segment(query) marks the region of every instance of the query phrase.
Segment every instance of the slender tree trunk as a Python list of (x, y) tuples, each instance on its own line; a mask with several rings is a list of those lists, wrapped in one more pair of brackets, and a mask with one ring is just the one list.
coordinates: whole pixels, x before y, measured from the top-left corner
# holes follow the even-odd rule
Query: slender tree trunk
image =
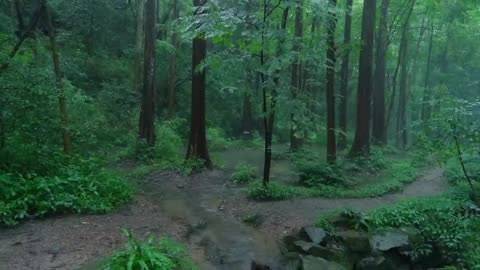
[(346, 0), (346, 8), (344, 34), (344, 45), (345, 51), (343, 55), (341, 73), (340, 100), (340, 105), (339, 126), (340, 130), (338, 138), (338, 149), (342, 151), (346, 149), (347, 145), (347, 109), (349, 82), (349, 67), (351, 34), (352, 22), (352, 8), (353, 0)]
[(350, 156), (369, 156), (370, 152), (370, 101), (372, 84), (373, 49), (375, 26), (376, 4), (376, 0), (365, 0), (364, 2), (362, 24), (362, 30), (361, 39), (362, 45), (359, 62), (359, 77), (357, 97), (357, 108), (356, 129), (354, 142), (350, 152)]
[[(193, 76), (192, 77), (192, 98), (191, 121), (191, 129), (190, 140), (187, 153), (187, 159), (199, 159), (203, 161), (205, 166), (210, 169), (212, 168), (212, 163), (208, 151), (206, 133), (206, 108), (205, 104), (206, 98), (206, 69), (204, 68), (199, 69), (199, 67), (206, 58), (207, 50), (207, 43), (204, 34), (198, 34), (193, 40), (192, 67)], [(194, 15), (199, 15), (203, 6), (206, 4), (207, 0), (193, 0), (194, 8)]]
[(155, 75), (155, 52), (156, 30), (156, 19), (157, 11), (156, 0), (147, 0), (146, 5), (145, 37), (144, 62), (144, 66), (143, 70), (144, 76), (142, 98), (142, 104), (140, 116), (140, 124), (139, 135), (140, 139), (144, 140), (148, 147), (154, 146), (155, 142), (155, 98), (156, 94)]
[(252, 131), (253, 127), (252, 122), (253, 121), (252, 112), (251, 90), (249, 89), (255, 89), (255, 76), (254, 71), (247, 71), (246, 74), (246, 81), (248, 86), (243, 94), (243, 99), (242, 122), (242, 136), (246, 139), (250, 139), (252, 136)]
[(386, 55), (388, 48), (387, 42), (388, 26), (388, 12), (390, 0), (382, 0), (380, 24), (378, 31), (376, 58), (375, 80), (373, 102), (373, 123), (372, 132), (373, 142), (376, 144), (383, 145), (387, 144), (387, 135), (385, 127), (386, 121), (385, 95), (386, 77)]
[(135, 45), (134, 68), (134, 93), (141, 93), (143, 88), (143, 59), (145, 35), (144, 23), (145, 19), (145, 0), (136, 0), (136, 30)]
[[(293, 62), (291, 66), (291, 90), (292, 100), (296, 100), (301, 93), (301, 88), (302, 80), (301, 76), (302, 72), (302, 64), (300, 59), (301, 47), (301, 40), (303, 36), (303, 0), (296, 0), (295, 25), (295, 40), (293, 50), (296, 54)], [(295, 118), (295, 114), (292, 110), (291, 117), (290, 140), (290, 149), (294, 152), (299, 150), (303, 143), (303, 139), (297, 133), (298, 126), (297, 121)]]
[(51, 50), (56, 83), (57, 95), (59, 104), (60, 120), (63, 136), (63, 148), (66, 155), (70, 156), (72, 152), (71, 140), (68, 128), (68, 123), (67, 110), (64, 89), (63, 84), (63, 80), (61, 71), (59, 57), (57, 49), (54, 30), (51, 18), (49, 9), (47, 4), (47, 0), (42, 0), (42, 5), (43, 13), (46, 17)]
[(431, 99), (432, 97), (431, 90), (429, 85), (430, 81), (431, 63), (431, 59), (433, 47), (434, 35), (434, 25), (432, 21), (430, 29), (430, 36), (428, 52), (427, 61), (426, 73), (425, 75), (424, 90), (422, 106), (422, 121), (424, 124), (430, 120), (431, 108)]
[[(390, 99), (387, 112), (387, 117), (385, 130), (388, 131), (388, 129), (393, 113), (394, 104), (396, 95), (397, 83), (397, 79), (398, 73), (400, 69), (401, 63), (401, 59), (404, 48), (402, 47), (403, 43), (401, 43), (399, 50), (398, 60), (397, 63), (396, 68), (393, 75), (392, 82), (392, 90)], [(411, 3), (410, 7), (408, 9), (405, 20), (403, 25), (402, 36), (404, 35), (404, 32), (408, 31), (407, 30), (407, 26), (409, 22), (411, 16), (416, 2), (416, 0), (412, 0)]]
[(326, 67), (327, 65), (326, 78), (326, 91), (327, 113), (327, 161), (332, 164), (336, 162), (336, 155), (335, 120), (335, 72), (336, 56), (335, 37), (336, 23), (337, 21), (335, 9), (336, 9), (337, 1), (335, 0), (330, 0), (329, 15), (329, 20), (327, 32), (327, 60)]
[(400, 89), (399, 98), (398, 113), (397, 124), (397, 143), (400, 149), (405, 149), (407, 142), (406, 118), (407, 116), (406, 112), (407, 102), (407, 92), (408, 70), (408, 41), (406, 32), (402, 35), (403, 50), (401, 58), (400, 84), (399, 91)]
[[(270, 102), (268, 102), (267, 95), (266, 77), (264, 72), (259, 73), (262, 85), (262, 96), (263, 100), (262, 107), (264, 118), (265, 143), (264, 154), (263, 184), (266, 189), (270, 180), (270, 175), (272, 152), (272, 143), (274, 123), (277, 103), (277, 93), (276, 88), (279, 83), (280, 70), (278, 70), (274, 78), (274, 82), (275, 86), (272, 90)], [(260, 60), (262, 68), (265, 64), (265, 45), (266, 25), (269, 14), (268, 10), (267, 0), (264, 0), (263, 5), (263, 21), (261, 33), (261, 45)], [(289, 8), (285, 7), (283, 11), (281, 26), (281, 31), (285, 34), (289, 12)], [(282, 36), (279, 41), (279, 44), (277, 50), (277, 56), (281, 55), (284, 41), (285, 43), (285, 38)]]
[[(172, 44), (175, 50), (172, 55), (170, 59), (170, 68), (169, 85), (168, 108), (168, 117), (169, 119), (173, 118), (175, 106), (175, 90), (176, 72), (176, 68), (177, 46), (177, 35), (176, 26), (174, 26), (172, 37)], [(173, 14), (174, 12), (173, 18), (174, 22), (179, 16), (178, 0), (173, 0)]]

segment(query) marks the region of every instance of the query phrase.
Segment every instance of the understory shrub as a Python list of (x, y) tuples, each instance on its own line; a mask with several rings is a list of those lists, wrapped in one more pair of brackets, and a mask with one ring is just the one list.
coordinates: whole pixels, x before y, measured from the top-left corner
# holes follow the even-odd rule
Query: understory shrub
[(105, 213), (130, 200), (132, 195), (132, 188), (128, 181), (122, 176), (113, 172), (100, 167), (90, 161), (80, 162), (61, 167), (54, 176), (41, 176), (33, 173), (27, 174), (0, 172), (0, 224), (13, 225), (29, 216), (40, 217), (48, 215), (70, 213)]
[(147, 241), (141, 242), (135, 239), (131, 232), (124, 230), (127, 240), (124, 250), (114, 253), (100, 269), (105, 270), (176, 270), (180, 269), (185, 270), (193, 270), (197, 269), (188, 256), (187, 250), (180, 244), (167, 238), (163, 238), (157, 241), (154, 237), (148, 237)]
[(281, 200), (293, 198), (323, 197), (328, 198), (358, 198), (377, 197), (388, 193), (402, 190), (406, 184), (412, 183), (416, 178), (416, 170), (410, 162), (399, 162), (392, 164), (385, 172), (385, 181), (366, 185), (349, 187), (328, 185), (317, 183), (314, 187), (295, 186), (278, 183), (270, 183), (267, 188), (263, 187), (260, 183), (256, 182), (249, 186), (248, 193), (249, 197), (256, 200)]
[(235, 169), (235, 171), (230, 178), (231, 182), (235, 184), (245, 184), (253, 181), (256, 177), (256, 167), (252, 166), (247, 163), (242, 163), (238, 165), (237, 165)]

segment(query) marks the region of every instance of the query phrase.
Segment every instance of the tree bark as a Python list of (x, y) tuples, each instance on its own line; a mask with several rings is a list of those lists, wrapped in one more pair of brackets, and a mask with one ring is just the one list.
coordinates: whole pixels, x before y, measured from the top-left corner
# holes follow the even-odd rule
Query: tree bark
[(375, 77), (373, 105), (373, 119), (372, 136), (374, 144), (387, 145), (387, 133), (385, 128), (386, 120), (385, 95), (386, 77), (386, 55), (388, 48), (387, 40), (388, 26), (388, 13), (390, 0), (382, 0), (380, 24), (378, 31), (376, 55), (376, 62)]
[(427, 64), (425, 77), (424, 88), (422, 107), (422, 114), (421, 118), (424, 125), (430, 120), (431, 112), (431, 101), (432, 95), (430, 87), (430, 83), (431, 63), (431, 59), (433, 47), (434, 35), (434, 25), (432, 21), (430, 29), (430, 36), (428, 52), (427, 60)]
[(143, 57), (144, 49), (145, 31), (144, 27), (145, 15), (145, 0), (136, 0), (136, 35), (135, 39), (134, 74), (134, 85), (133, 87), (134, 93), (141, 93), (143, 86)]
[[(259, 73), (262, 85), (262, 100), (263, 98), (262, 106), (264, 126), (264, 134), (265, 140), (264, 157), (263, 180), (263, 185), (266, 189), (270, 181), (270, 175), (272, 152), (272, 146), (273, 132), (277, 101), (277, 93), (276, 88), (279, 83), (280, 70), (277, 70), (274, 79), (273, 78), (275, 87), (272, 89), (270, 103), (267, 98), (267, 92), (266, 77), (264, 72)], [(269, 15), (274, 10), (268, 11), (268, 7), (267, 0), (264, 0), (263, 5), (263, 20), (261, 32), (261, 40), (260, 63), (262, 67), (265, 65), (265, 50), (266, 26)], [(285, 34), (289, 12), (289, 8), (285, 6), (282, 16), (281, 29)], [(283, 43), (286, 41), (283, 37), (279, 39), (279, 44), (277, 48), (277, 56), (282, 54)]]
[[(174, 115), (175, 103), (175, 91), (176, 69), (177, 46), (177, 35), (176, 26), (174, 25), (172, 36), (172, 44), (174, 51), (170, 59), (170, 64), (169, 62), (170, 68), (169, 85), (168, 108), (168, 119), (172, 119)], [(174, 22), (179, 16), (178, 0), (173, 0), (173, 18)]]
[(357, 113), (355, 138), (350, 152), (350, 156), (369, 156), (370, 152), (370, 101), (372, 85), (373, 46), (374, 44), (375, 20), (376, 10), (376, 0), (365, 0), (363, 9), (362, 28), (361, 41), (362, 45), (359, 62), (359, 76), (357, 98)]
[(60, 120), (63, 136), (63, 146), (64, 152), (67, 156), (71, 156), (72, 152), (72, 147), (71, 140), (68, 128), (68, 119), (66, 103), (61, 70), (58, 52), (56, 43), (54, 30), (49, 9), (47, 4), (47, 0), (42, 0), (42, 9), (47, 21), (48, 33), (50, 44), (55, 77), (60, 116)]
[(349, 67), (351, 34), (352, 24), (352, 10), (353, 0), (346, 0), (346, 6), (344, 34), (344, 45), (345, 51), (343, 55), (341, 73), (340, 100), (339, 109), (340, 107), (339, 124), (340, 131), (338, 135), (338, 149), (342, 151), (346, 149), (347, 145), (347, 111), (349, 76)]
[(155, 52), (156, 30), (156, 19), (157, 11), (156, 13), (157, 6), (155, 0), (147, 0), (146, 5), (145, 37), (144, 52), (143, 84), (142, 99), (142, 104), (140, 116), (140, 124), (139, 135), (140, 139), (145, 141), (146, 145), (150, 147), (154, 146), (155, 142), (155, 98), (156, 94), (155, 75)]
[[(191, 120), (191, 129), (190, 140), (187, 152), (187, 159), (199, 159), (203, 161), (205, 166), (210, 169), (212, 168), (212, 163), (208, 151), (206, 133), (206, 108), (205, 104), (206, 80), (206, 68), (199, 68), (202, 63), (206, 58), (207, 50), (207, 43), (204, 34), (198, 34), (193, 40), (192, 65), (192, 97)], [(202, 7), (206, 4), (207, 0), (193, 0), (194, 10), (194, 15), (198, 15), (202, 11)]]
[(335, 34), (337, 20), (335, 11), (337, 3), (337, 0), (330, 0), (329, 15), (329, 20), (327, 32), (327, 42), (326, 85), (327, 119), (327, 161), (333, 165), (336, 161), (336, 145), (335, 130), (336, 126), (335, 119), (335, 71), (336, 57)]
[(406, 112), (407, 104), (407, 92), (408, 70), (408, 40), (406, 30), (402, 37), (402, 47), (403, 47), (401, 59), (400, 83), (399, 92), (399, 103), (398, 107), (397, 128), (397, 143), (400, 149), (405, 149), (407, 142), (406, 118), (407, 116)]
[[(302, 77), (302, 65), (299, 54), (301, 53), (301, 40), (303, 36), (303, 0), (296, 0), (295, 25), (295, 39), (294, 43), (293, 50), (295, 54), (294, 60), (291, 66), (291, 92), (292, 100), (296, 100), (301, 93)], [(290, 148), (292, 152), (298, 151), (303, 143), (303, 139), (297, 133), (298, 126), (297, 122), (295, 118), (295, 114), (292, 110), (291, 115), (290, 142)]]

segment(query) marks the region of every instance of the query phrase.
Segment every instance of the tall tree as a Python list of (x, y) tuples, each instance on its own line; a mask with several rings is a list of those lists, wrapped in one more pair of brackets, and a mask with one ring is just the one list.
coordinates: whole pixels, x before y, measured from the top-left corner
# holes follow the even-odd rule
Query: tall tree
[(327, 32), (327, 58), (326, 87), (327, 123), (327, 161), (330, 163), (335, 163), (336, 159), (336, 155), (335, 120), (335, 95), (334, 91), (335, 87), (335, 71), (336, 57), (335, 36), (336, 24), (337, 20), (336, 15), (336, 10), (337, 0), (330, 0), (329, 15), (328, 21), (329, 20)]
[[(170, 58), (169, 62), (170, 68), (169, 81), (169, 85), (168, 108), (168, 118), (173, 118), (175, 105), (175, 94), (176, 72), (176, 63), (178, 42), (177, 41), (177, 36), (176, 25), (174, 25), (172, 35), (172, 44), (174, 51)], [(179, 15), (179, 10), (178, 0), (173, 0), (173, 18), (174, 22), (178, 19)]]
[(387, 143), (386, 120), (385, 94), (386, 82), (386, 55), (388, 48), (388, 13), (390, 0), (382, 0), (380, 23), (377, 33), (377, 39), (375, 72), (374, 79), (373, 109), (372, 134), (373, 142), (377, 144), (383, 145)]
[[(267, 77), (265, 72), (260, 72), (260, 76), (262, 87), (262, 107), (264, 127), (264, 136), (265, 140), (264, 155), (263, 182), (264, 187), (268, 186), (270, 179), (270, 174), (272, 154), (272, 146), (273, 132), (277, 102), (277, 92), (276, 88), (278, 87), (281, 68), (277, 70), (273, 79), (274, 83), (274, 87), (271, 91), (270, 99), (268, 98), (267, 91)], [(265, 43), (266, 41), (267, 22), (269, 17), (273, 12), (283, 1), (279, 1), (277, 6), (269, 9), (269, 0), (264, 0), (262, 10), (263, 10), (261, 32), (260, 36), (261, 40), (260, 61), (261, 66), (264, 67), (266, 63)], [(282, 32), (285, 33), (289, 14), (289, 7), (285, 6), (283, 11), (281, 25)], [(279, 43), (277, 47), (277, 56), (281, 56), (283, 49), (283, 44), (285, 41), (284, 35), (281, 36), (283, 37), (279, 39)]]
[[(303, 25), (303, 0), (296, 0), (295, 23), (295, 39), (293, 49), (295, 56), (291, 66), (291, 90), (292, 100), (296, 100), (301, 93), (302, 87), (302, 64), (300, 54), (302, 49)], [(303, 139), (299, 136), (298, 132), (298, 128), (297, 121), (295, 118), (295, 114), (292, 110), (291, 115), (290, 142), (290, 147), (291, 151), (298, 151), (303, 143)]]
[(142, 97), (142, 103), (140, 117), (140, 122), (139, 137), (149, 146), (153, 146), (155, 143), (155, 97), (156, 93), (155, 76), (155, 53), (156, 31), (156, 25), (157, 7), (156, 0), (147, 0), (145, 8), (146, 8), (144, 56), (144, 66), (143, 71), (144, 75)]
[(135, 45), (134, 68), (134, 83), (133, 87), (134, 92), (141, 93), (143, 86), (143, 54), (145, 49), (144, 46), (145, 34), (144, 30), (145, 14), (145, 0), (136, 0), (136, 14)]
[(344, 31), (344, 39), (343, 43), (344, 49), (341, 71), (340, 100), (339, 109), (340, 107), (339, 122), (339, 126), (340, 130), (338, 138), (338, 146), (339, 150), (345, 150), (347, 145), (347, 109), (349, 77), (349, 68), (350, 53), (351, 49), (350, 49), (352, 25), (352, 10), (353, 0), (346, 0), (345, 22)]
[(434, 25), (432, 21), (430, 28), (430, 37), (427, 58), (427, 62), (425, 78), (424, 85), (424, 89), (422, 107), (422, 111), (421, 118), (424, 124), (428, 121), (429, 121), (431, 112), (431, 101), (432, 95), (430, 87), (431, 60), (433, 48), (434, 34)]
[(403, 50), (402, 49), (401, 61), (400, 80), (399, 95), (399, 99), (397, 119), (397, 143), (400, 149), (405, 149), (407, 142), (407, 132), (406, 128), (407, 116), (406, 112), (407, 106), (407, 94), (408, 70), (408, 36), (407, 31), (404, 31), (401, 39)]
[[(199, 33), (193, 40), (192, 59), (192, 86), (191, 119), (191, 127), (189, 143), (187, 151), (187, 159), (198, 159), (202, 160), (206, 168), (212, 168), (212, 163), (208, 151), (206, 133), (206, 108), (205, 104), (206, 94), (206, 69), (201, 67), (201, 65), (206, 58), (207, 50), (207, 42), (203, 33)], [(194, 16), (199, 16), (204, 12), (203, 8), (207, 1), (208, 0), (193, 0), (194, 10)]]
[(359, 76), (357, 96), (357, 106), (356, 127), (355, 138), (350, 153), (351, 156), (359, 156), (357, 155), (369, 156), (370, 152), (370, 101), (372, 85), (373, 48), (374, 44), (375, 21), (376, 9), (376, 0), (365, 0), (363, 9), (361, 42), (362, 46), (360, 53), (359, 66)]
[(65, 155), (71, 155), (72, 151), (72, 147), (70, 134), (68, 128), (68, 119), (66, 102), (64, 90), (63, 79), (60, 64), (59, 56), (57, 48), (56, 39), (51, 16), (50, 11), (47, 4), (47, 0), (42, 0), (41, 5), (42, 13), (45, 17), (47, 25), (49, 38), (54, 71), (56, 84), (58, 102), (59, 104), (60, 120), (63, 136), (63, 147)]

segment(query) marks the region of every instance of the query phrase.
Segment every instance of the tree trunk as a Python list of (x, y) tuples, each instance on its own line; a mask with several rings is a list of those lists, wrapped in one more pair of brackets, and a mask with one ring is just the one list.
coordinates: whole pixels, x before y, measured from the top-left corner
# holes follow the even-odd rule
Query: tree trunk
[(253, 127), (252, 120), (253, 122), (252, 111), (252, 106), (250, 86), (254, 89), (255, 89), (255, 72), (253, 71), (247, 71), (246, 74), (246, 81), (248, 86), (243, 95), (243, 99), (242, 122), (242, 136), (246, 139), (250, 139), (252, 136), (252, 131)]
[(385, 128), (386, 120), (385, 95), (386, 77), (386, 55), (388, 48), (387, 42), (388, 24), (388, 12), (390, 0), (382, 0), (380, 24), (378, 32), (376, 55), (375, 83), (374, 87), (373, 108), (373, 119), (372, 136), (374, 144), (387, 145), (387, 133)]
[[(301, 40), (303, 36), (303, 0), (296, 0), (295, 25), (295, 39), (294, 43), (293, 50), (295, 54), (294, 60), (291, 66), (291, 92), (292, 100), (296, 100), (301, 93), (302, 77), (301, 79), (302, 71), (302, 65), (299, 54), (301, 53)], [(297, 132), (298, 127), (294, 112), (292, 110), (291, 117), (290, 140), (290, 149), (294, 152), (299, 150), (303, 143), (303, 138), (298, 135)]]
[(337, 0), (330, 0), (329, 15), (329, 20), (327, 32), (327, 42), (326, 85), (327, 119), (327, 161), (332, 164), (336, 162), (336, 155), (335, 120), (335, 74), (336, 54), (335, 39), (336, 21), (337, 23), (335, 8), (336, 10)]
[(403, 49), (401, 60), (400, 82), (399, 93), (399, 104), (398, 108), (397, 129), (397, 143), (400, 149), (405, 149), (407, 142), (406, 118), (407, 116), (406, 110), (407, 106), (407, 92), (408, 70), (408, 39), (405, 31), (402, 37)]
[(429, 85), (430, 81), (431, 65), (431, 59), (433, 47), (434, 31), (434, 25), (432, 21), (430, 29), (430, 36), (428, 52), (427, 60), (427, 64), (425, 77), (424, 88), (422, 107), (422, 114), (421, 118), (424, 125), (430, 120), (431, 110), (431, 101), (432, 95), (431, 90)]
[[(170, 68), (169, 85), (168, 108), (168, 117), (169, 119), (173, 118), (175, 105), (175, 90), (176, 72), (176, 68), (177, 46), (177, 36), (176, 25), (174, 25), (172, 36), (172, 44), (174, 49), (175, 49), (170, 59), (170, 64), (169, 62)], [(174, 22), (179, 16), (178, 0), (173, 0), (173, 18)]]
[(349, 66), (351, 34), (352, 24), (352, 8), (353, 0), (346, 0), (346, 8), (344, 34), (344, 45), (345, 51), (343, 55), (341, 73), (340, 100), (340, 105), (339, 126), (340, 130), (338, 138), (338, 149), (342, 151), (346, 149), (347, 143), (347, 109), (349, 77)]
[[(392, 82), (392, 91), (388, 107), (387, 113), (387, 117), (385, 130), (388, 131), (388, 129), (393, 113), (394, 104), (396, 95), (397, 79), (398, 73), (400, 69), (403, 50), (404, 50), (403, 43), (401, 42), (399, 50), (398, 60), (397, 63), (396, 68), (393, 75)], [(403, 26), (402, 37), (404, 34), (405, 31), (406, 33), (408, 23), (413, 11), (416, 1), (417, 0), (412, 0), (412, 3), (409, 9), (404, 22)]]
[(155, 52), (156, 30), (156, 21), (157, 9), (155, 0), (147, 0), (146, 5), (145, 37), (144, 60), (144, 66), (143, 71), (144, 75), (142, 97), (142, 104), (140, 116), (140, 124), (139, 135), (140, 139), (144, 140), (147, 146), (154, 146), (155, 142), (155, 97), (156, 93), (155, 76)]
[(144, 46), (145, 34), (144, 23), (145, 17), (144, 19), (145, 13), (145, 0), (136, 0), (136, 30), (135, 45), (134, 68), (134, 89), (133, 89), (135, 93), (141, 93), (143, 86), (143, 60)]
[(357, 98), (357, 113), (355, 138), (350, 152), (350, 156), (369, 156), (370, 152), (370, 101), (372, 84), (373, 49), (375, 26), (376, 4), (376, 0), (365, 0), (363, 10), (362, 27), (361, 42), (362, 46), (360, 54), (359, 65), (359, 76)]
[[(192, 65), (192, 97), (191, 120), (191, 129), (190, 140), (187, 152), (187, 159), (199, 159), (203, 161), (205, 166), (210, 169), (212, 168), (212, 163), (208, 151), (206, 133), (206, 108), (205, 104), (206, 80), (206, 69), (204, 68), (199, 69), (199, 67), (206, 58), (207, 48), (207, 43), (204, 35), (199, 33), (193, 40)], [(198, 15), (202, 11), (202, 7), (206, 4), (207, 0), (193, 0), (194, 8), (194, 15)]]
[[(272, 90), (270, 102), (268, 102), (267, 95), (266, 77), (264, 72), (260, 72), (260, 76), (262, 85), (262, 97), (263, 101), (262, 108), (264, 117), (264, 134), (265, 140), (264, 157), (263, 180), (263, 186), (267, 187), (270, 180), (270, 175), (272, 152), (272, 143), (275, 114), (277, 99), (277, 93), (276, 88), (279, 83), (280, 70), (278, 70), (274, 79), (275, 86)], [(263, 7), (263, 21), (261, 33), (261, 43), (260, 60), (262, 68), (265, 64), (265, 35), (266, 25), (269, 14), (267, 10), (268, 6), (266, 0), (264, 0)], [(281, 26), (281, 31), (285, 34), (289, 12), (289, 8), (285, 7), (283, 11)], [(286, 40), (283, 37), (279, 39), (279, 43), (277, 49), (277, 56), (281, 55), (284, 41)]]
[(55, 76), (57, 93), (58, 100), (59, 104), (60, 120), (63, 136), (63, 148), (66, 155), (70, 156), (72, 152), (71, 140), (68, 128), (68, 123), (67, 110), (64, 89), (63, 84), (63, 80), (61, 71), (59, 57), (57, 49), (54, 30), (51, 18), (49, 8), (48, 10), (47, 0), (42, 0), (42, 9), (45, 16), (47, 22), (48, 32), (50, 43), (53, 64)]

